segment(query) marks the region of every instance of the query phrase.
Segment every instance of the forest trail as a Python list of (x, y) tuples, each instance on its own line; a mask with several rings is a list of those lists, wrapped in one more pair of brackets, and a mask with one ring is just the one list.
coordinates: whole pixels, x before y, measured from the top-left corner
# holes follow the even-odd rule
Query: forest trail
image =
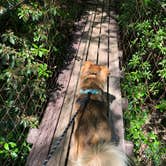
[[(38, 129), (34, 129), (30, 130), (28, 137), (28, 142), (33, 143), (33, 146), (28, 158), (26, 165), (33, 166), (37, 166), (42, 165), (43, 160), (45, 159), (49, 151), (56, 140), (62, 133), (69, 121), (73, 114), (73, 107), (79, 81), (80, 69), (82, 65), (85, 60), (90, 60), (98, 64), (105, 65), (109, 67), (111, 73), (106, 85), (105, 90), (108, 95), (108, 100), (110, 113), (109, 117), (110, 121), (113, 125), (113, 129), (114, 134), (113, 141), (117, 142), (122, 148), (126, 153), (131, 153), (127, 150), (131, 151), (131, 144), (124, 141), (124, 135), (123, 116), (122, 109), (124, 101), (121, 96), (120, 81), (122, 75), (120, 67), (122, 55), (122, 53), (119, 49), (118, 44), (118, 28), (116, 20), (115, 21), (116, 16), (115, 12), (112, 10), (111, 5), (109, 0), (102, 0), (100, 1), (88, 1), (87, 8), (80, 21), (76, 23), (78, 28), (74, 35), (75, 40), (73, 43), (73, 47), (76, 51), (75, 52), (74, 58), (69, 66), (65, 69), (60, 74), (57, 82), (60, 88), (56, 93), (52, 95), (46, 109), (42, 120), (40, 125)], [(70, 149), (72, 137), (72, 128), (70, 128), (64, 140), (53, 157), (49, 161), (48, 165), (53, 165), (53, 161), (58, 166), (63, 166), (67, 164), (67, 158), (70, 153)]]

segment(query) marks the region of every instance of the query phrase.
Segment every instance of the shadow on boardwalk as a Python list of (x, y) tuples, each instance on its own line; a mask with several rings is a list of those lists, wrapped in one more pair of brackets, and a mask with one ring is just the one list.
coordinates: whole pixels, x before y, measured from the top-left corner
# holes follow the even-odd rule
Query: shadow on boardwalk
[[(114, 133), (113, 141), (119, 144), (125, 151), (124, 142), (124, 131), (122, 113), (121, 95), (120, 88), (120, 76), (121, 78), (119, 63), (118, 35), (117, 34), (118, 30), (116, 21), (113, 19), (114, 13), (110, 8), (109, 0), (104, 0), (97, 4), (92, 2), (93, 1), (87, 3), (87, 7), (85, 12), (84, 12), (80, 21), (76, 23), (76, 30), (73, 34), (72, 44), (68, 51), (67, 60), (64, 64), (64, 67), (58, 73), (58, 78), (55, 73), (55, 78), (52, 79), (50, 84), (55, 88), (51, 93), (50, 99), (49, 101), (42, 120), (38, 130), (38, 133), (35, 140), (30, 142), (33, 143), (33, 146), (26, 165), (35, 166), (42, 165), (42, 162), (46, 157), (51, 146), (57, 139), (61, 134), (68, 123), (74, 112), (74, 106), (75, 98), (77, 93), (77, 89), (79, 82), (80, 69), (84, 60), (90, 60), (96, 63), (108, 66), (111, 72), (111, 76), (108, 80), (105, 89), (108, 100), (109, 106), (109, 117), (112, 128), (112, 132)], [(64, 166), (67, 162), (68, 155), (70, 154), (70, 148), (72, 140), (72, 128), (70, 128), (67, 133), (66, 138), (59, 148), (58, 151), (54, 157), (56, 159), (50, 159), (59, 166)], [(29, 134), (29, 140), (34, 137), (32, 131), (30, 136)]]

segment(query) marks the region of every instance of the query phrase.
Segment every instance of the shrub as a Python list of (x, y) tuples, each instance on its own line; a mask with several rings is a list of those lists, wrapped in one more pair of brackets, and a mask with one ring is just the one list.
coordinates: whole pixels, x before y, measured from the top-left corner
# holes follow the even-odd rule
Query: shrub
[(128, 97), (129, 102), (129, 106), (128, 110), (125, 114), (126, 131), (127, 139), (132, 140), (135, 145), (134, 150), (137, 157), (137, 164), (139, 163), (153, 165), (160, 165), (162, 160), (164, 160), (164, 155), (166, 152), (163, 147), (165, 146), (164, 139), (164, 132), (165, 127), (163, 123), (162, 124), (158, 123), (164, 119), (165, 100), (166, 86), (166, 46), (165, 48), (166, 34), (165, 24), (166, 22), (165, 12), (161, 5), (164, 5), (164, 0), (158, 2), (154, 0), (131, 0), (127, 1), (121, 1), (119, 4), (119, 25), (120, 25), (124, 54), (124, 62), (125, 78), (122, 83), (122, 87), (123, 95)]
[(65, 0), (53, 2), (54, 1), (35, 1), (33, 0), (22, 3), (16, 7), (11, 7), (16, 5), (20, 2), (19, 0), (15, 1), (11, 0), (7, 1), (2, 0), (0, 3), (0, 22), (2, 26), (0, 28), (0, 85), (1, 85), (0, 92), (0, 124), (1, 128), (0, 133), (0, 163), (7, 165), (21, 165), (25, 164), (26, 158), (32, 146), (26, 142), (27, 133), (29, 128), (38, 126), (43, 114), (43, 107), (46, 102), (47, 96), (47, 89), (51, 88), (47, 82), (49, 78), (51, 78), (56, 69), (59, 70), (63, 65), (68, 57), (66, 57), (66, 49), (69, 45), (69, 35), (73, 28), (73, 24), (80, 11), (80, 4), (73, 0), (69, 1)]

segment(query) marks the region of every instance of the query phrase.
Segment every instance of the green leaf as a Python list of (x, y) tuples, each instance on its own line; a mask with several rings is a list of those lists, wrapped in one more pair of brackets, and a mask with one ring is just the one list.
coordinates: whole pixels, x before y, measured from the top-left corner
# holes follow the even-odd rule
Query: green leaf
[(151, 1), (152, 0), (144, 0), (144, 4), (147, 6)]
[(38, 56), (41, 57), (43, 56), (43, 52), (41, 51), (39, 51)]
[(9, 145), (10, 144), (6, 143), (5, 142), (4, 147), (8, 152), (9, 148)]
[(165, 109), (166, 111), (166, 100), (161, 100), (159, 104), (155, 106), (155, 108), (160, 110), (162, 113)]
[(16, 143), (12, 142), (9, 143), (9, 144), (12, 148), (16, 147)]
[(15, 45), (15, 41), (13, 37), (12, 38), (10, 35), (9, 40), (12, 45)]
[(12, 159), (13, 158), (17, 158), (18, 156), (16, 152), (11, 152)]
[(38, 46), (36, 44), (32, 44), (34, 48), (38, 49)]

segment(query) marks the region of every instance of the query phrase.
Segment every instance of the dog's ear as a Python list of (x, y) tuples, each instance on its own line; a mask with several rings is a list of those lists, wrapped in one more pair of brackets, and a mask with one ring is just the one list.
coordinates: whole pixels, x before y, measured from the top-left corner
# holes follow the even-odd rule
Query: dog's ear
[(109, 67), (103, 66), (99, 67), (101, 68), (100, 75), (101, 79), (105, 82), (106, 81), (108, 76), (109, 76), (110, 72), (108, 68)]
[(89, 61), (85, 61), (81, 69), (81, 73), (84, 73), (89, 70), (90, 66), (93, 65), (93, 62)]

